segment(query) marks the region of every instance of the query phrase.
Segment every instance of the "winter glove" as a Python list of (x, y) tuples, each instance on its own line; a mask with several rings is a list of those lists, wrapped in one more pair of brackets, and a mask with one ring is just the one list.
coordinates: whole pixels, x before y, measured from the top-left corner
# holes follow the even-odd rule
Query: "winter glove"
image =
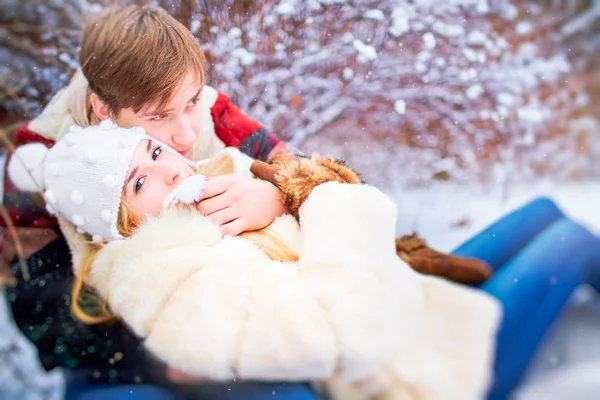
[(408, 264), (416, 271), (423, 274), (443, 277), (452, 281), (473, 285), (483, 283), (492, 275), (493, 271), (485, 262), (475, 258), (468, 258), (439, 252), (429, 247), (424, 240), (413, 233), (412, 235), (406, 235), (396, 239), (396, 252), (400, 258)]
[(252, 173), (261, 179), (271, 182), (282, 191), (284, 204), (297, 221), (299, 209), (315, 187), (323, 183), (333, 181), (344, 183), (358, 184), (362, 183), (357, 173), (351, 169), (341, 161), (330, 158), (325, 158), (314, 155), (311, 159), (288, 154), (272, 156), (268, 163), (256, 160), (252, 164), (250, 169)]
[[(325, 158), (314, 155), (310, 158), (299, 157), (294, 155), (284, 154), (272, 157), (268, 163), (258, 160), (253, 162), (250, 169), (252, 173), (261, 179), (271, 182), (282, 191), (284, 203), (292, 215), (298, 220), (298, 212), (303, 203), (317, 185), (331, 181), (337, 181), (343, 183), (359, 184), (363, 183), (357, 173), (341, 161), (330, 158)], [(396, 239), (396, 251), (399, 257), (419, 273), (443, 277), (456, 282), (471, 284), (478, 284), (483, 282), (491, 276), (492, 270), (486, 263), (478, 259), (461, 257), (438, 252), (428, 247), (424, 240), (414, 234), (409, 236), (403, 236)]]

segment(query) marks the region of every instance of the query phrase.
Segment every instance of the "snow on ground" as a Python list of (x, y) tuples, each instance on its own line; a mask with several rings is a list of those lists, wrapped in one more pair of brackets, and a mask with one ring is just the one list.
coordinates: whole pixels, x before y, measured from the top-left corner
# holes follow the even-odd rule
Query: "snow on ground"
[[(425, 188), (403, 192), (397, 189), (392, 195), (397, 199), (399, 207), (398, 228), (399, 233), (419, 232), (433, 247), (449, 251), (502, 215), (539, 196), (546, 196), (554, 199), (565, 213), (595, 233), (600, 235), (600, 181), (583, 182), (554, 185), (548, 182), (541, 182), (534, 186), (516, 188), (509, 190), (494, 188), (483, 193), (481, 188), (467, 188), (448, 183), (434, 183)], [(600, 398), (600, 300), (600, 296), (588, 286), (583, 286), (573, 294), (569, 307), (540, 350), (524, 384), (515, 397), (519, 400), (562, 400), (568, 398), (580, 400)], [(456, 226), (461, 221), (469, 221), (467, 226)]]
[[(396, 199), (399, 208), (398, 225), (399, 233), (417, 231), (427, 239), (430, 244), (441, 250), (450, 251), (456, 246), (502, 215), (526, 203), (536, 197), (545, 196), (553, 199), (566, 214), (587, 227), (595, 233), (600, 235), (600, 182), (588, 181), (573, 183), (565, 183), (558, 185), (543, 180), (534, 186), (524, 186), (513, 188), (464, 186), (445, 182), (431, 182), (427, 186), (406, 191), (399, 187), (387, 192)], [(465, 226), (456, 227), (462, 219), (468, 222)]]
[[(585, 181), (577, 183), (553, 184), (541, 181), (535, 186), (506, 189), (471, 186), (467, 187), (445, 182), (434, 182), (425, 187), (404, 190), (397, 188), (388, 191), (397, 201), (399, 206), (398, 233), (406, 233), (416, 231), (425, 237), (431, 245), (439, 249), (448, 251), (502, 215), (538, 196), (552, 197), (566, 213), (600, 235), (600, 182)], [(526, 382), (517, 396), (519, 400), (540, 399), (596, 399), (600, 391), (600, 382), (597, 378), (600, 372), (600, 297), (591, 288), (582, 287), (573, 297), (570, 307), (551, 334), (537, 358)], [(47, 390), (54, 388), (53, 398), (60, 398), (62, 379), (58, 372), (49, 375), (41, 373), (35, 362), (35, 353), (30, 346), (25, 346), (25, 351), (13, 358), (38, 387), (26, 396), (25, 388), (6, 371), (0, 371), (0, 397), (5, 399), (46, 398)], [(7, 318), (3, 302), (0, 306), (0, 349), (7, 338), (17, 334)]]

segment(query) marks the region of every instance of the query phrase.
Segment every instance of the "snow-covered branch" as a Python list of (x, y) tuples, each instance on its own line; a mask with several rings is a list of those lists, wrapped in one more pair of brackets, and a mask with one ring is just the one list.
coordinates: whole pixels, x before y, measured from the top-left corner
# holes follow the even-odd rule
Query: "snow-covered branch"
[(588, 9), (576, 17), (572, 19), (567, 23), (563, 26), (562, 31), (565, 35), (570, 36), (574, 34), (589, 28), (591, 24), (600, 19), (600, 0), (592, 0), (592, 3)]

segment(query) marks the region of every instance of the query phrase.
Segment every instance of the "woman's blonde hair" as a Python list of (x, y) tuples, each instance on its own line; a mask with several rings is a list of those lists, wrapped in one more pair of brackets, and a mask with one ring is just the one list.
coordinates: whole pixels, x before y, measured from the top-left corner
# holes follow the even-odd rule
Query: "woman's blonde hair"
[[(101, 298), (94, 289), (85, 284), (85, 280), (89, 274), (96, 255), (101, 248), (98, 244), (92, 243), (92, 250), (82, 266), (80, 273), (76, 276), (72, 291), (71, 309), (75, 317), (86, 324), (97, 324), (111, 321), (116, 318), (110, 311), (105, 299)], [(237, 236), (251, 241), (272, 260), (276, 261), (291, 262), (298, 260), (298, 255), (288, 247), (279, 235), (271, 229), (265, 228), (261, 230), (245, 232)], [(143, 222), (143, 217), (137, 213), (123, 200), (120, 205), (118, 225), (119, 231), (123, 237), (131, 237)]]

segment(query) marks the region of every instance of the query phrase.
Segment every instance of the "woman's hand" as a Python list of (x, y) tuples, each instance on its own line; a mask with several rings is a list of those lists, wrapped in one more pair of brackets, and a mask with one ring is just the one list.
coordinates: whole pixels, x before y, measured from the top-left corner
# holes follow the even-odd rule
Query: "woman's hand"
[(287, 213), (287, 209), (283, 204), (281, 191), (272, 184), (268, 182), (243, 176), (230, 174), (207, 179), (203, 191), (202, 199), (197, 206), (198, 211), (207, 216), (220, 227), (223, 233), (234, 236), (246, 231), (257, 230), (266, 227), (277, 217)]

